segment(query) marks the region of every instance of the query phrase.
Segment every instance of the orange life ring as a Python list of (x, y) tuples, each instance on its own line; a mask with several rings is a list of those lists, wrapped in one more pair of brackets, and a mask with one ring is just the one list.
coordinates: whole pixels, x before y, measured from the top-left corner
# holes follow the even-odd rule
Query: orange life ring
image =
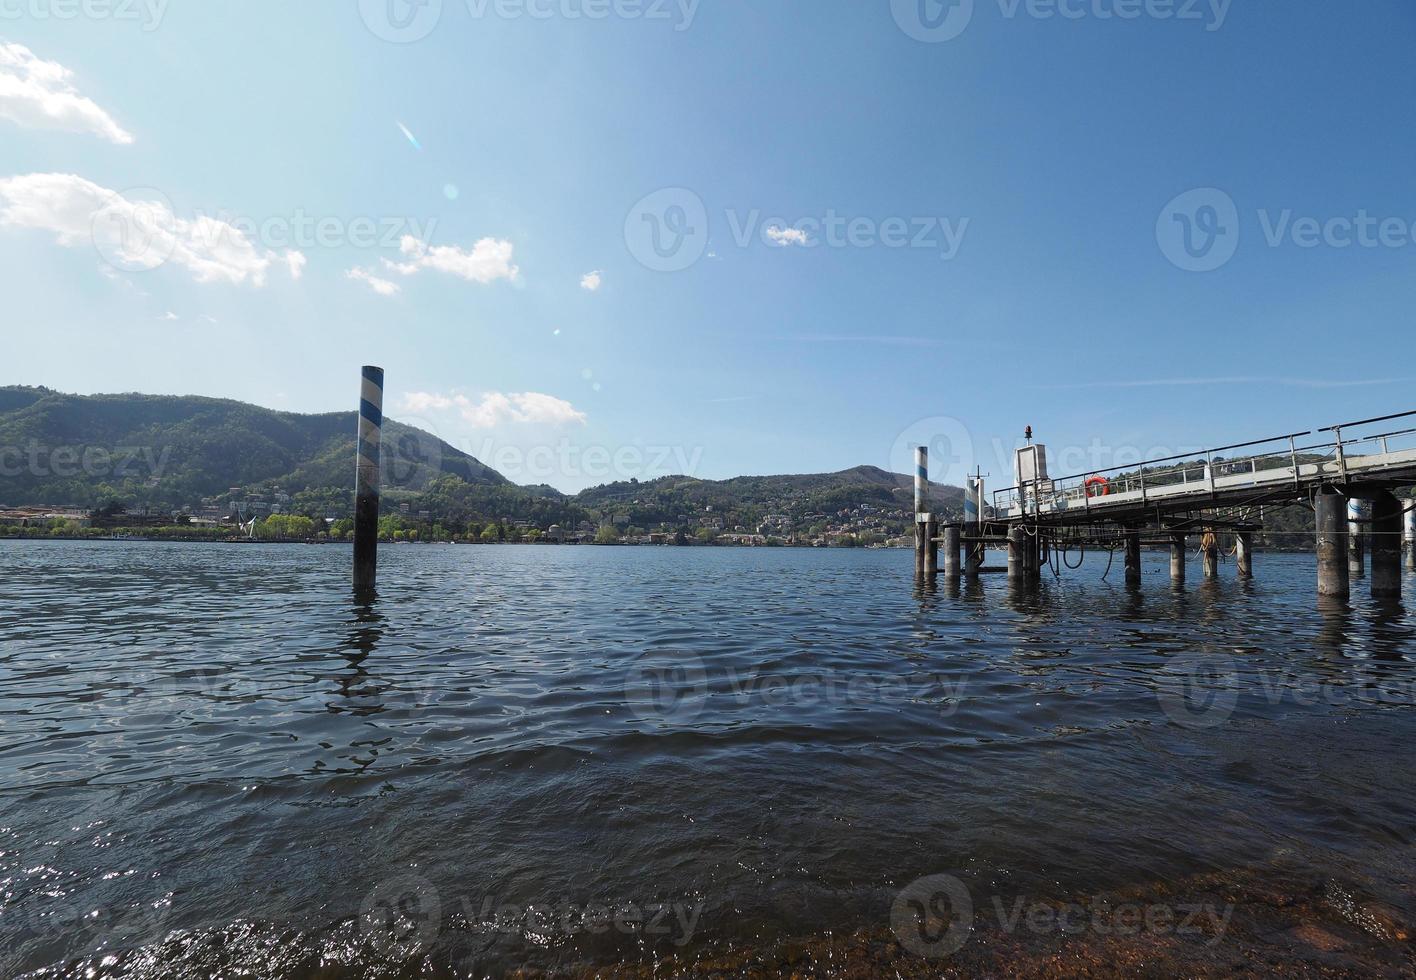
[(1109, 482), (1105, 477), (1098, 475), (1094, 475), (1087, 478), (1084, 482), (1085, 491), (1087, 497), (1107, 496), (1110, 493)]

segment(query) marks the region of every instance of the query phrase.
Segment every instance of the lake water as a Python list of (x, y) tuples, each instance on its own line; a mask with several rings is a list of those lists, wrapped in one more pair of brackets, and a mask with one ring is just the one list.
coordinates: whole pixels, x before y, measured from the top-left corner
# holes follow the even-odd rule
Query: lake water
[[(1351, 607), (1318, 608), (1312, 555), (1258, 555), (1256, 580), (1242, 585), (1226, 563), (1219, 581), (1171, 591), (1166, 555), (1146, 554), (1144, 588), (1129, 593), (1102, 554), (1034, 590), (1012, 590), (1002, 576), (959, 591), (915, 589), (910, 552), (840, 550), (384, 546), (378, 601), (360, 605), (348, 594), (348, 548), (140, 543), (0, 542), (0, 974), (97, 975), (496, 975), (515, 967), (686, 970), (741, 951), (781, 950), (792, 939), (819, 945), (783, 955), (817, 973), (834, 972), (820, 951), (843, 937), (883, 935), (894, 962), (935, 975), (950, 963), (1013, 949), (1019, 956), (1113, 939), (1095, 895), (1146, 896), (1143, 905), (1213, 903), (1214, 926), (1194, 935), (1158, 926), (1139, 935), (1215, 969), (1252, 948), (1306, 967), (1412, 969), (1399, 935), (1416, 912), (1411, 886), (1416, 865), (1416, 622), (1399, 606), (1374, 605), (1358, 582)], [(901, 933), (928, 919), (939, 891), (972, 908), (972, 930)], [(1037, 916), (1001, 916), (1075, 901), (1088, 908), (1078, 937)]]

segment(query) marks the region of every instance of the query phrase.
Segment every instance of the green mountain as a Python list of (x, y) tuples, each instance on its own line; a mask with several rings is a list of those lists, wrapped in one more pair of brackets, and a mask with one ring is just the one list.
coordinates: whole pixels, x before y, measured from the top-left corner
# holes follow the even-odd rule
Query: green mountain
[[(274, 411), (230, 400), (200, 397), (127, 394), (76, 396), (34, 387), (0, 387), (0, 504), (72, 504), (95, 506), (109, 500), (180, 506), (223, 495), (233, 488), (277, 487), (291, 496), (304, 492), (335, 492), (345, 500), (353, 489), (356, 412), (309, 415)], [(389, 420), (383, 429), (383, 468), (386, 488), (419, 492), (445, 474), (470, 484), (507, 485), (502, 475), (428, 433)]]
[[(160, 509), (198, 506), (278, 492), (290, 498), (283, 509), (314, 517), (348, 514), (353, 491), (356, 412), (309, 415), (275, 411), (226, 399), (128, 394), (77, 396), (36, 387), (0, 387), (0, 506), (35, 505), (97, 507), (112, 503)], [(539, 527), (608, 523), (641, 531), (755, 528), (854, 530), (899, 534), (908, 528), (913, 494), (911, 478), (866, 465), (831, 474), (752, 476), (716, 481), (680, 476), (612, 483), (567, 496), (548, 486), (520, 487), (469, 455), (423, 431), (387, 419), (383, 432), (383, 485), (385, 511), (405, 510), (416, 520), (421, 512), (453, 529), (477, 523), (525, 521)], [(958, 513), (963, 505), (960, 488), (934, 486), (930, 506), (940, 513)]]

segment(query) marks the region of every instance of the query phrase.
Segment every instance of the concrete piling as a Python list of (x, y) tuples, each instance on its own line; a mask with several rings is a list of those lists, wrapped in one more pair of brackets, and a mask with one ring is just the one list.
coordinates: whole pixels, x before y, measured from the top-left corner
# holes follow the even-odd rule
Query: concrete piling
[(1380, 491), (1371, 502), (1371, 519), (1370, 552), (1371, 572), (1370, 581), (1371, 595), (1376, 598), (1400, 597), (1402, 592), (1401, 549), (1403, 526), (1402, 504), (1389, 491)]
[(1185, 533), (1171, 533), (1170, 556), (1170, 576), (1173, 585), (1184, 585), (1186, 578), (1187, 541)]
[(961, 571), (961, 527), (956, 524), (948, 524), (943, 529), (943, 549), (944, 555), (943, 568), (946, 579), (958, 579)]
[(1349, 574), (1350, 578), (1361, 579), (1365, 576), (1364, 559), (1365, 519), (1370, 512), (1368, 502), (1350, 497), (1347, 502), (1348, 550)]
[(1141, 532), (1139, 528), (1127, 528), (1125, 532), (1125, 582), (1127, 586), (1139, 586), (1141, 582)]
[(380, 490), (380, 454), (384, 371), (381, 367), (363, 366), (361, 378), (361, 392), (356, 445), (356, 484), (353, 573), (353, 587), (360, 591), (372, 591), (376, 586), (378, 529)]
[(1333, 487), (1325, 487), (1314, 498), (1318, 583), (1318, 595), (1327, 597), (1346, 598), (1350, 591), (1350, 586), (1345, 509), (1342, 495)]
[(1021, 524), (1014, 524), (1009, 527), (1008, 534), (1008, 553), (1007, 572), (1009, 580), (1013, 582), (1021, 582), (1028, 577), (1026, 558), (1027, 542), (1027, 533)]
[(1252, 533), (1247, 531), (1240, 531), (1237, 536), (1236, 560), (1237, 574), (1240, 579), (1251, 579), (1253, 575), (1253, 548)]
[(1203, 577), (1209, 581), (1218, 577), (1218, 565), (1219, 549), (1217, 535), (1212, 531), (1207, 531), (1202, 535), (1201, 544), (1201, 550)]

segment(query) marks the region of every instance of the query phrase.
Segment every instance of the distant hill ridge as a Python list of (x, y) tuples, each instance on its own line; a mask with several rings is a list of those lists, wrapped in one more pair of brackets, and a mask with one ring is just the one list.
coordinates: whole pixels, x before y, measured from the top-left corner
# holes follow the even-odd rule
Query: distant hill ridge
[[(293, 497), (336, 509), (347, 504), (353, 485), (356, 412), (305, 414), (277, 411), (227, 399), (130, 393), (81, 396), (38, 387), (0, 387), (0, 505), (34, 504), (95, 506), (110, 501), (182, 506), (227, 494), (230, 489), (278, 486)], [(469, 513), (565, 520), (622, 513), (641, 525), (676, 522), (684, 513), (705, 511), (756, 516), (787, 506), (797, 513), (832, 512), (867, 505), (895, 509), (912, 505), (912, 479), (872, 466), (859, 466), (833, 473), (747, 476), (715, 481), (683, 476), (609, 483), (569, 497), (549, 487), (518, 487), (484, 463), (424, 431), (387, 419), (384, 430), (384, 482), (387, 495), (460, 518)], [(961, 507), (962, 490), (934, 485), (931, 506), (946, 511)]]

